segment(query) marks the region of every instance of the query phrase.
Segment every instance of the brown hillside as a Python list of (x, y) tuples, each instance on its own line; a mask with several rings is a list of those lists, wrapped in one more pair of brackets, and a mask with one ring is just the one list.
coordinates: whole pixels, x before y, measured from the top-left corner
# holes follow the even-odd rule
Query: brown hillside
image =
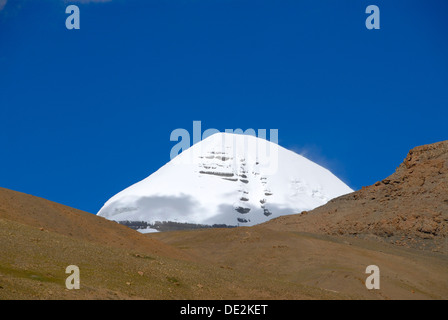
[(334, 199), (327, 204), (310, 212), (299, 215), (285, 216), (266, 223), (267, 227), (279, 230), (291, 230), (334, 235), (347, 235), (359, 237), (377, 238), (398, 245), (447, 253), (448, 221), (448, 140), (438, 143), (417, 147), (411, 150), (403, 162), (391, 176), (359, 191)]
[(132, 249), (137, 248), (144, 250), (150, 253), (161, 253), (167, 256), (176, 256), (180, 253), (178, 251), (157, 241), (149, 239), (138, 233), (117, 223), (105, 219), (92, 214), (37, 197), (6, 189), (0, 187), (0, 219), (13, 221), (37, 228), (44, 232), (52, 232), (89, 242), (102, 244), (115, 247)]
[[(305, 297), (317, 299), (444, 299), (448, 297), (447, 257), (437, 253), (399, 247), (387, 243), (361, 239), (354, 239), (343, 236), (330, 236), (293, 231), (273, 230), (263, 225), (251, 227), (243, 227), (231, 229), (212, 229), (189, 231), (165, 232), (148, 235), (194, 255), (202, 265), (213, 265), (254, 280), (253, 286), (268, 285), (270, 289), (266, 292), (269, 299), (301, 299)], [(367, 290), (365, 286), (366, 275), (365, 270), (368, 265), (377, 265), (381, 271), (381, 290)], [(255, 298), (251, 292), (246, 292), (246, 298)], [(280, 293), (276, 289), (285, 286), (285, 291)]]
[[(153, 239), (128, 228), (100, 217), (36, 197), (0, 188), (0, 299), (257, 299), (268, 299), (278, 297), (297, 299), (310, 299), (314, 297), (336, 297), (320, 290), (300, 290), (288, 283), (276, 283), (273, 278), (260, 280), (256, 275), (248, 275), (207, 263), (184, 250)], [(77, 265), (81, 272), (81, 290), (66, 290), (65, 285), (65, 268), (70, 265)]]

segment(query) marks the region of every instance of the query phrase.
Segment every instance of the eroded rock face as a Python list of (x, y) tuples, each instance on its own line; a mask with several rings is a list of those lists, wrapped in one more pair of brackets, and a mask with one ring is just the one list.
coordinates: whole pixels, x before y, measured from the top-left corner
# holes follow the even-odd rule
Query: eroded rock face
[(409, 169), (415, 166), (427, 162), (425, 161), (430, 161), (441, 160), (437, 162), (445, 162), (445, 166), (446, 166), (448, 150), (448, 141), (445, 141), (432, 144), (420, 146), (415, 148), (410, 151), (405, 159), (401, 165), (399, 169), (405, 168)]
[(351, 194), (334, 199), (324, 206), (311, 211), (308, 215), (278, 218), (271, 223), (287, 226), (288, 229), (297, 229), (310, 232), (320, 232), (331, 234), (351, 235), (361, 237), (376, 236), (398, 245), (414, 247), (447, 253), (448, 223), (448, 140), (438, 143), (416, 147), (410, 151), (395, 173), (385, 179)]

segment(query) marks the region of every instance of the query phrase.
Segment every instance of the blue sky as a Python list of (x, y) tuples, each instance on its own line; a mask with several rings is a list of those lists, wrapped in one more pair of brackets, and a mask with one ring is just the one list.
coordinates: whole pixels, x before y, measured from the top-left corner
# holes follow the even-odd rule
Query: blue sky
[[(174, 143), (169, 138), (172, 130), (183, 127), (191, 132), (193, 120), (200, 120), (204, 129), (279, 129), (279, 144), (301, 153), (329, 169), (356, 190), (391, 175), (412, 147), (448, 139), (448, 2), (443, 0), (405, 1), (323, 0), (319, 1), (207, 0), (118, 0), (105, 1), (21, 0), (0, 1), (0, 44), (0, 186), (42, 197), (94, 213), (114, 194), (149, 175), (167, 162)], [(68, 4), (77, 4), (81, 12), (81, 30), (65, 29), (65, 9)], [(367, 30), (365, 8), (372, 3), (381, 9), (381, 30)]]

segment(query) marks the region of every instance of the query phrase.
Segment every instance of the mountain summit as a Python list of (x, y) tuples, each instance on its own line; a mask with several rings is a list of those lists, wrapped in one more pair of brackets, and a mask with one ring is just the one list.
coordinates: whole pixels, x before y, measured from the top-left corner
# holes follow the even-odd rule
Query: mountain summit
[(176, 222), (212, 225), (223, 224), (230, 226), (249, 226), (261, 223), (278, 216), (292, 214), (313, 209), (326, 203), (330, 200), (353, 191), (328, 170), (295, 153), (267, 140), (248, 135), (217, 133), (194, 145), (180, 154), (147, 178), (127, 188), (110, 199), (97, 214), (114, 221)]

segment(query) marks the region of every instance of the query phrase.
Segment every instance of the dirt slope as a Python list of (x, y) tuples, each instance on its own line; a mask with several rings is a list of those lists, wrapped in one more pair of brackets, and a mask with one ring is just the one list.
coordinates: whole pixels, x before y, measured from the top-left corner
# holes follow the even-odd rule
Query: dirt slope
[(94, 243), (121, 248), (122, 247), (130, 249), (137, 248), (149, 253), (158, 253), (168, 256), (176, 257), (181, 253), (177, 250), (156, 241), (150, 239), (119, 224), (94, 215), (37, 197), (5, 189), (0, 187), (0, 219), (13, 221), (30, 226), (41, 229), (46, 232), (51, 232)]
[[(37, 228), (0, 219), (0, 300), (5, 299), (177, 299), (272, 299), (278, 297), (289, 299), (310, 299), (316, 297), (336, 297), (319, 290), (299, 289), (288, 283), (277, 283), (271, 279), (260, 279), (253, 275), (243, 275), (234, 270), (221, 268), (213, 264), (172, 258), (155, 254), (149, 254), (137, 248), (130, 249), (104, 245), (51, 232), (42, 232)], [(65, 270), (68, 265), (77, 265), (80, 269), (81, 290), (66, 290), (65, 285), (66, 276)]]
[(416, 248), (438, 252), (447, 254), (448, 224), (448, 141), (418, 147), (411, 150), (403, 162), (391, 176), (359, 191), (334, 199), (327, 204), (310, 212), (299, 215), (286, 216), (267, 222), (266, 226), (275, 230), (290, 230), (334, 235), (339, 234), (373, 239), (393, 243), (400, 246)]
[[(360, 239), (353, 239), (342, 236), (329, 236), (290, 231), (276, 231), (261, 225), (256, 227), (230, 229), (168, 232), (149, 235), (196, 256), (204, 264), (210, 264), (234, 271), (241, 275), (256, 276), (257, 282), (261, 283), (270, 281), (276, 284), (286, 283), (299, 292), (312, 292), (312, 297), (318, 299), (448, 299), (448, 257), (440, 254), (413, 249), (408, 249), (380, 242)], [(381, 273), (381, 290), (367, 290), (365, 286), (366, 275), (365, 270), (368, 265), (378, 265)], [(274, 299), (285, 299), (282, 293)]]
[[(221, 267), (212, 263), (206, 263), (193, 254), (143, 235), (135, 231), (91, 214), (60, 205), (43, 199), (0, 188), (0, 299), (273, 299), (278, 297), (289, 299), (336, 298), (336, 294), (318, 289), (297, 286), (286, 282), (279, 282), (274, 278), (262, 279), (256, 274), (242, 274), (238, 271)], [(65, 287), (65, 268), (70, 265), (77, 265), (81, 271), (81, 289), (69, 291)]]

